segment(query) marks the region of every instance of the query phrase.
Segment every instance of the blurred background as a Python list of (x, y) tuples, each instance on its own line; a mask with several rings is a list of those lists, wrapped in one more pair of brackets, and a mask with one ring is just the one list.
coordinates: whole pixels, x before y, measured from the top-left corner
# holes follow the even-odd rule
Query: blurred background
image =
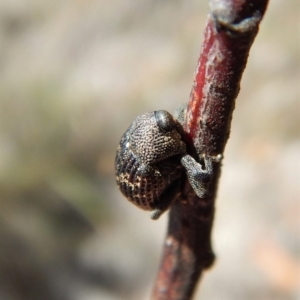
[[(121, 0), (104, 1), (100, 0), (26, 0), (1, 0), (0, 5), (0, 249), (0, 300), (95, 300), (148, 299), (159, 263), (167, 220), (167, 213), (156, 222), (150, 220), (149, 215), (128, 203), (116, 188), (114, 176), (114, 154), (122, 134), (137, 115), (146, 111), (165, 109), (171, 112), (188, 100), (201, 43), (208, 9), (207, 1), (141, 0), (137, 1)], [(231, 136), (227, 145), (218, 194), (213, 238), (217, 261), (212, 269), (205, 274), (194, 299), (271, 299), (300, 299), (300, 158), (300, 101), (300, 31), (299, 4), (297, 0), (272, 0), (250, 54), (233, 118)]]

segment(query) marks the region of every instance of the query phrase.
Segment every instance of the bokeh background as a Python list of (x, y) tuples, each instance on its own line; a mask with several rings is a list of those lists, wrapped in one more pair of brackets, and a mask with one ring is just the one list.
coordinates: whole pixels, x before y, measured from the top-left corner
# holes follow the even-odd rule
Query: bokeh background
[[(163, 109), (173, 112), (180, 104), (188, 100), (208, 9), (208, 1), (150, 0), (72, 0), (1, 0), (0, 5), (0, 280), (0, 300), (95, 300), (148, 299), (158, 266), (166, 227), (167, 215), (155, 222), (150, 219), (148, 214), (127, 203), (117, 189), (114, 179), (114, 155), (121, 135), (136, 116), (142, 112)], [(195, 299), (242, 299), (287, 300), (300, 299), (300, 155), (300, 22), (298, 1), (271, 0), (258, 36), (252, 48), (233, 118), (231, 136), (227, 145), (218, 195), (213, 238), (217, 261), (212, 269), (205, 273)]]

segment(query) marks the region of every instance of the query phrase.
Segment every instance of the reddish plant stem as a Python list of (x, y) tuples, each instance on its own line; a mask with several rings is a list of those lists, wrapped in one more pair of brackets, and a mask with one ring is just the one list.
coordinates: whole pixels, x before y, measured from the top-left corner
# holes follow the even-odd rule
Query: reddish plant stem
[[(188, 106), (185, 128), (187, 142), (191, 152), (197, 152), (199, 158), (202, 153), (213, 156), (223, 153), (229, 135), (231, 120), (236, 98), (238, 94), (242, 74), (245, 68), (250, 48), (258, 31), (259, 24), (267, 6), (268, 0), (239, 1), (235, 0), (212, 0), (210, 13), (205, 31), (204, 39)], [(182, 194), (172, 206), (170, 210), (168, 230), (164, 246), (161, 264), (155, 284), (151, 300), (189, 300), (192, 296), (199, 278), (205, 268), (211, 266), (214, 260), (214, 256), (211, 244), (211, 235), (214, 213), (214, 205), (220, 171), (220, 164), (216, 161), (214, 165), (214, 174), (210, 184), (208, 196), (199, 200), (186, 180), (182, 187)]]

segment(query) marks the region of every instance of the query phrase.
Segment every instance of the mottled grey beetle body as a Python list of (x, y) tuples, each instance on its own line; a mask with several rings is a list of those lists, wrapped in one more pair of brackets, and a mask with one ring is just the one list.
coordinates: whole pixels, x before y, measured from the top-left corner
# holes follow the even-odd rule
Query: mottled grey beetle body
[(177, 120), (173, 118), (171, 114), (163, 110), (145, 113), (137, 117), (122, 137), (118, 148), (115, 161), (116, 177), (117, 184), (125, 197), (134, 204), (145, 210), (152, 210), (152, 219), (157, 219), (170, 205), (174, 199), (178, 190), (179, 184), (178, 179), (182, 178), (182, 172), (184, 171), (195, 193), (201, 198), (206, 194), (208, 184), (212, 175), (212, 158), (204, 155), (205, 169), (192, 157), (186, 153), (186, 146), (182, 139), (184, 133), (181, 125), (178, 120), (184, 122), (184, 113), (185, 107), (182, 106), (178, 111), (177, 116)]
[(174, 120), (172, 116), (166, 111), (157, 111), (143, 114), (137, 117), (122, 137), (118, 148), (115, 162), (117, 183), (121, 191), (127, 199), (139, 207), (146, 210), (158, 210), (163, 211), (167, 209), (172, 200), (167, 188), (178, 178), (179, 178), (183, 169), (180, 160), (182, 156), (186, 151), (186, 147), (182, 140), (182, 128), (178, 121)]

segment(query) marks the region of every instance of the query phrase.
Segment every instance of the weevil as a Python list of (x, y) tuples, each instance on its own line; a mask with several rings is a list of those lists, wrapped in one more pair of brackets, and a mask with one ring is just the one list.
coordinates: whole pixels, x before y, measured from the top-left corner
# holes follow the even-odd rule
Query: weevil
[(168, 209), (175, 197), (178, 190), (179, 181), (184, 171), (194, 191), (200, 198), (204, 196), (207, 191), (205, 187), (213, 173), (212, 157), (204, 156), (204, 168), (192, 156), (187, 153), (187, 148), (185, 142), (183, 141), (184, 131), (181, 123), (184, 121), (184, 107), (181, 107), (175, 119), (171, 114), (164, 110), (149, 112), (142, 114), (136, 118), (123, 135), (118, 147), (115, 161), (116, 179), (117, 184), (125, 197), (131, 202), (142, 209), (151, 211), (151, 219), (158, 219), (160, 215)]

